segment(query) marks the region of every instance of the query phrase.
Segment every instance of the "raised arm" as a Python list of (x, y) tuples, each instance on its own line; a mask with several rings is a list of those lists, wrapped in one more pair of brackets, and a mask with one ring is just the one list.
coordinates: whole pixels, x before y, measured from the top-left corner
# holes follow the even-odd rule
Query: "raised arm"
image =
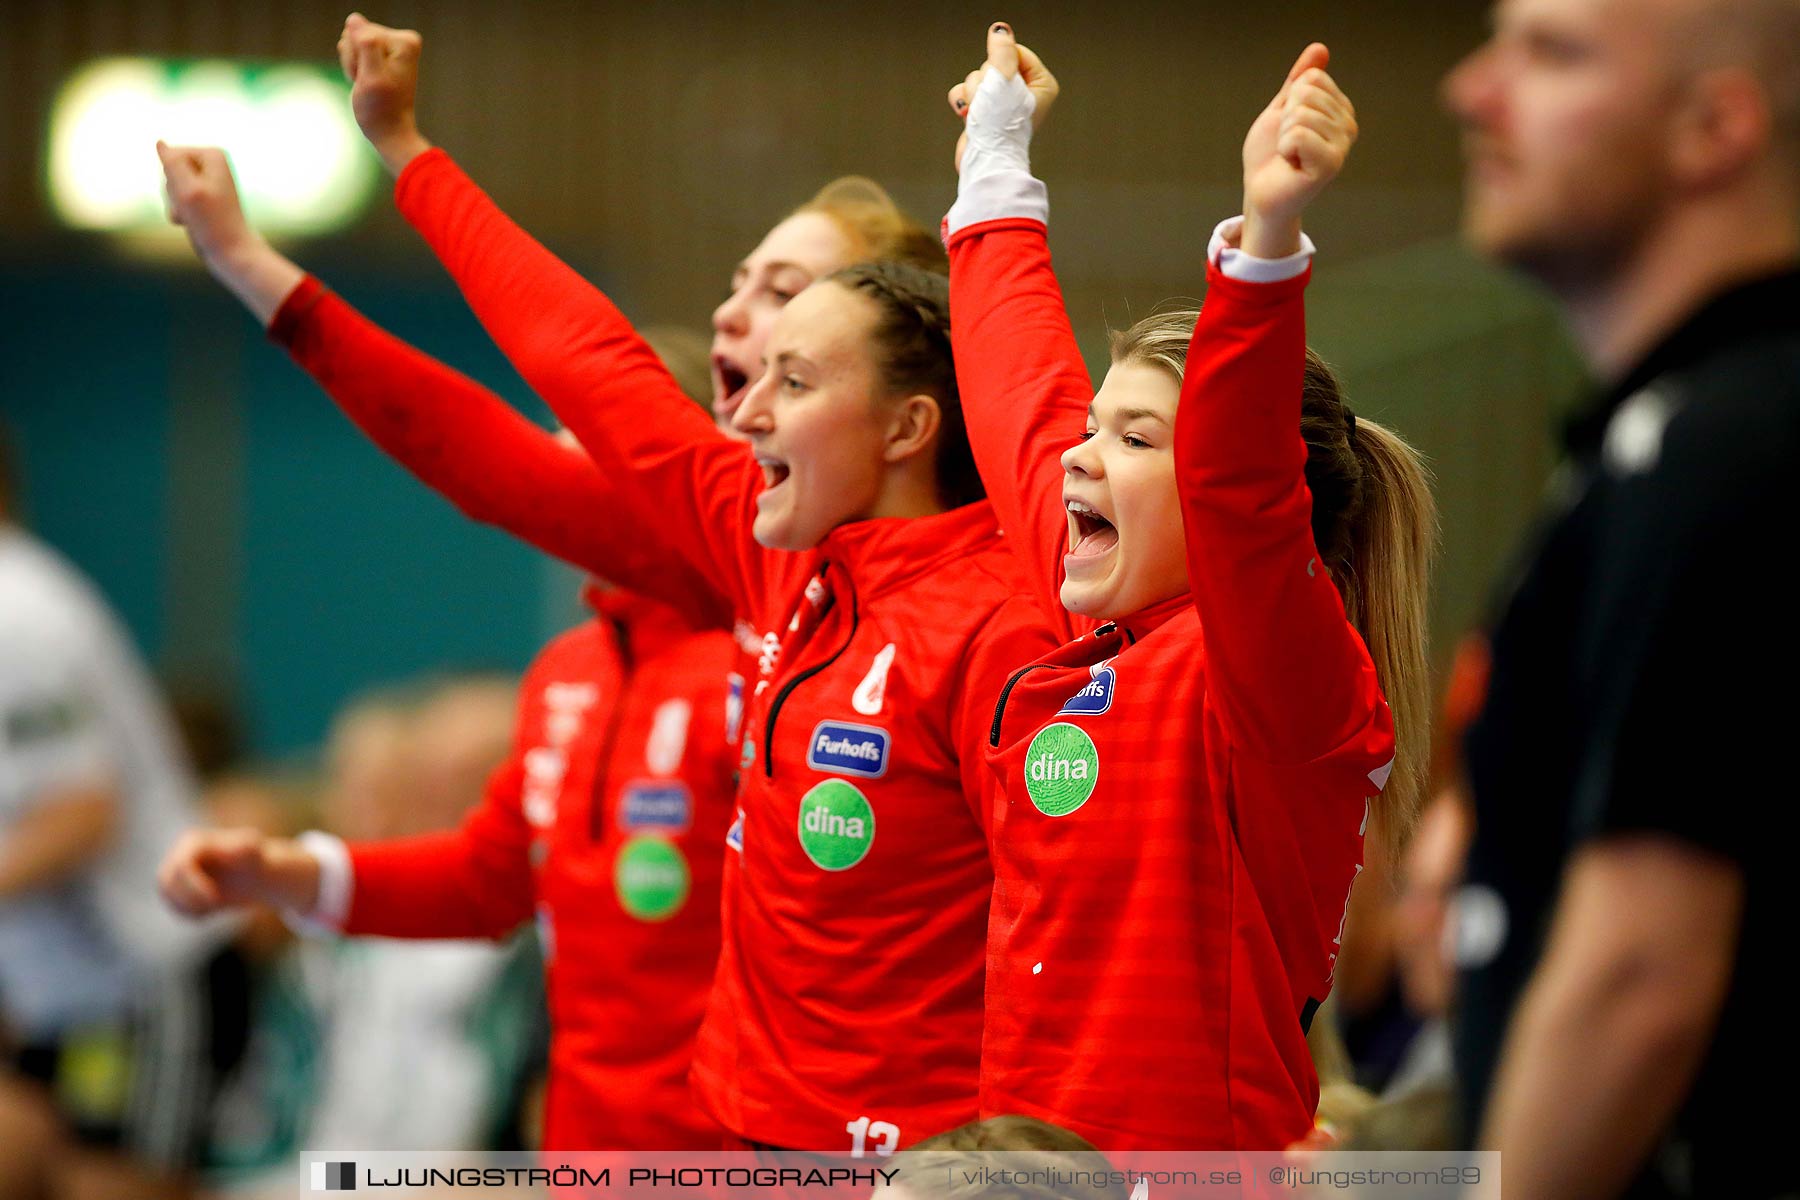
[(1047, 244), (1047, 201), (1044, 185), (1029, 173), (1028, 147), (1033, 125), (1042, 121), (1059, 88), (1032, 51), (1016, 44), (1009, 26), (995, 24), (988, 32), (988, 63), (951, 91), (952, 108), (967, 114), (968, 128), (958, 148), (960, 176), (958, 198), (944, 222), (951, 262), (952, 334), (960, 393), (975, 459), (1010, 545), (1024, 566), (1036, 599), (1056, 630), (1072, 636), (1076, 620), (1061, 605), (1062, 558), (1067, 549), (1067, 521), (1063, 511), (1061, 453), (1081, 438), (1094, 389), (1068, 320)]
[(1307, 762), (1362, 736), (1376, 757), (1391, 751), (1392, 727), (1368, 651), (1347, 618), (1342, 598), (1315, 545), (1311, 527), (1313, 499), (1305, 479), (1307, 452), (1300, 425), (1305, 356), (1304, 289), (1310, 276), (1310, 248), (1301, 235), (1299, 213), (1340, 168), (1356, 130), (1347, 103), (1325, 74), (1326, 52), (1316, 44), (1304, 53), (1246, 141), (1246, 218), (1221, 227), (1210, 253), (1208, 292), (1189, 352), (1176, 427), (1177, 482), (1183, 510), (1190, 584), (1205, 636), (1209, 693), (1247, 751), (1279, 764)]
[(271, 837), (255, 830), (202, 830), (185, 834), (167, 854), (158, 874), (164, 900), (179, 912), (197, 917), (250, 904), (267, 904), (313, 926), (361, 935), (419, 938), (502, 937), (532, 915), (535, 894), (529, 855), (532, 834), (520, 808), (523, 761), (517, 754), (491, 776), (484, 798), (456, 829), (379, 842), (348, 844), (327, 835), (312, 833), (297, 839)]
[(480, 936), (498, 939), (529, 919), (535, 908), (535, 883), (530, 862), (532, 831), (521, 810), (524, 773), (523, 759), (515, 756), (494, 772), (483, 799), (456, 829), (385, 841), (347, 844), (347, 905), (331, 915), (346, 934), (424, 938)]
[(574, 565), (676, 605), (701, 627), (729, 625), (731, 604), (695, 572), (627, 533), (617, 514), (631, 506), (623, 477), (601, 473), (578, 447), (563, 444), (478, 383), (381, 330), (254, 234), (244, 219), (228, 164), (219, 149), (158, 146), (167, 176), (172, 217), (185, 227), (205, 266), (256, 316), (371, 440), (474, 519), (493, 524)]
[(745, 613), (761, 595), (765, 555), (749, 532), (760, 474), (745, 447), (727, 438), (685, 397), (662, 363), (608, 298), (517, 226), (447, 156), (420, 136), (412, 114), (420, 47), (418, 35), (353, 18), (346, 26), (339, 53), (352, 80), (355, 116), (390, 169), (398, 169), (395, 201), (450, 273), (495, 343), (588, 450), (599, 470), (631, 478), (634, 521), (614, 521), (620, 533), (643, 539), (647, 552), (684, 559)]
[(601, 472), (579, 446), (550, 435), (489, 390), (381, 329), (309, 275), (278, 308), (268, 331), (374, 443), (472, 519), (498, 527), (583, 570), (675, 605), (699, 627), (729, 627), (732, 615), (728, 600), (684, 563), (656, 553), (642, 537), (629, 537), (617, 513), (630, 508), (628, 480)]

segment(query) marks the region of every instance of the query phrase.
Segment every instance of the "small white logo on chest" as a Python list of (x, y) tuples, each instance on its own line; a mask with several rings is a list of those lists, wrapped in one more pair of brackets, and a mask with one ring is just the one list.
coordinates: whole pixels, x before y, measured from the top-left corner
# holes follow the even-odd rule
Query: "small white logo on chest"
[(652, 773), (665, 776), (674, 775), (679, 768), (684, 754), (692, 712), (691, 703), (684, 699), (671, 699), (660, 705), (654, 714), (652, 726), (645, 748), (645, 762)]
[(868, 716), (878, 715), (882, 711), (888, 674), (896, 654), (896, 644), (888, 643), (876, 656), (868, 673), (858, 685), (853, 693), (852, 704), (857, 713)]

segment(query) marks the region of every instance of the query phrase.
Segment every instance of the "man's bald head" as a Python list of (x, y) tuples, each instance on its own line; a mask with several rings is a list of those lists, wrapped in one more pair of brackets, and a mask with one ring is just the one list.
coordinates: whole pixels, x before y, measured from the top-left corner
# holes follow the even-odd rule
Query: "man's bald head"
[(1792, 226), (1800, 179), (1800, 0), (1498, 0), (1492, 37), (1446, 80), (1445, 99), (1464, 127), (1468, 166), (1464, 231), (1478, 250), (1528, 271), (1563, 295), (1602, 290), (1673, 238), (1692, 243), (1683, 252), (1726, 255), (1733, 242), (1768, 241), (1760, 226)]
[(1691, 72), (1737, 67), (1748, 70), (1763, 87), (1770, 110), (1776, 150), (1800, 170), (1800, 0), (1639, 0), (1667, 10), (1667, 27), (1673, 54)]

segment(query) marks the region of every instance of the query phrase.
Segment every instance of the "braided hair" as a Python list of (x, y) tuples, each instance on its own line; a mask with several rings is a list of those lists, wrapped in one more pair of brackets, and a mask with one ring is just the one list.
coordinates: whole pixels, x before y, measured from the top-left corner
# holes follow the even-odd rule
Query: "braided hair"
[(926, 394), (938, 401), (941, 417), (935, 460), (938, 497), (948, 509), (985, 499), (985, 491), (973, 460), (960, 401), (952, 355), (949, 312), (949, 283), (946, 275), (890, 261), (857, 264), (835, 272), (826, 279), (873, 301), (879, 312), (872, 334), (878, 368), (885, 386), (896, 395)]

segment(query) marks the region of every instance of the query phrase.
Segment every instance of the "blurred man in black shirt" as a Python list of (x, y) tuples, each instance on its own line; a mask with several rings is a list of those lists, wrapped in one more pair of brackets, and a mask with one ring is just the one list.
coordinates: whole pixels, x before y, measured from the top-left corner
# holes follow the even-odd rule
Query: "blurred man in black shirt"
[(1604, 393), (1576, 424), (1544, 519), (1498, 613), (1489, 697), (1467, 745), (1478, 827), (1459, 919), (1463, 981), (1458, 1051), (1468, 1117), (1483, 1146), (1502, 1150), (1508, 1196), (1771, 1196), (1800, 1193), (1800, 1170), (1783, 1151), (1797, 1069), (1785, 968), (1797, 791), (1786, 756), (1800, 739), (1789, 727), (1800, 664), (1789, 561), (1800, 487), (1800, 0), (1500, 0), (1492, 38), (1450, 75), (1445, 96), (1467, 133), (1466, 235), (1483, 254), (1526, 271), (1554, 292)]

